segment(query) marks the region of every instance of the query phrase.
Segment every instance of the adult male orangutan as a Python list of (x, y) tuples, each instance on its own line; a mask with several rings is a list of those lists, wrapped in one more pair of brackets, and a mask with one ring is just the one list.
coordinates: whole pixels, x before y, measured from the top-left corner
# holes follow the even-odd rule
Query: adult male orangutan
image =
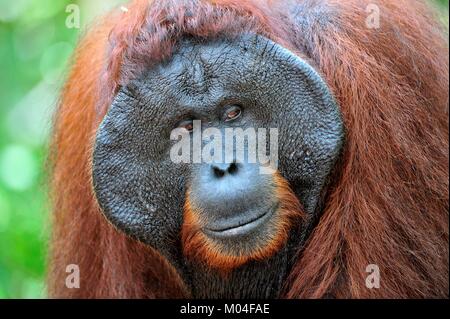
[[(448, 43), (425, 3), (411, 0), (294, 0), (290, 1), (248, 0), (136, 0), (108, 14), (88, 32), (79, 45), (61, 98), (55, 124), (52, 154), (53, 231), (48, 291), (52, 297), (97, 298), (151, 298), (174, 297), (211, 298), (358, 298), (448, 297), (448, 95)], [(220, 133), (230, 129), (277, 129), (277, 169), (262, 174), (263, 164), (234, 158), (238, 147), (224, 150), (232, 161), (173, 161), (173, 132), (177, 130), (195, 141), (195, 127)], [(78, 289), (66, 285), (67, 265), (77, 265), (81, 281)]]

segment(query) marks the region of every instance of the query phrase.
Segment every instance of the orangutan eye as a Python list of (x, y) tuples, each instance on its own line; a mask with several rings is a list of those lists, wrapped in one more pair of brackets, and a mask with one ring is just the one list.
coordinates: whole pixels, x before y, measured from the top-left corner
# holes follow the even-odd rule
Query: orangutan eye
[(239, 118), (242, 113), (242, 109), (239, 106), (235, 105), (227, 109), (227, 110), (224, 117), (225, 117), (225, 122), (232, 121), (238, 118)]
[(185, 120), (181, 122), (180, 122), (178, 126), (178, 128), (183, 128), (187, 130), (188, 132), (192, 132), (193, 130), (193, 120)]

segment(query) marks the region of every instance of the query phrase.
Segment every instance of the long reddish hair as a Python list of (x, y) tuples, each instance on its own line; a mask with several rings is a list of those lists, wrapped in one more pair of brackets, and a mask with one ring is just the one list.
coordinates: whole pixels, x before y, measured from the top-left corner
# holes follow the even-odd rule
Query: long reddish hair
[[(80, 42), (67, 83), (63, 90), (55, 124), (52, 152), (53, 231), (49, 277), (49, 294), (56, 297), (112, 297), (121, 298), (184, 297), (186, 291), (172, 268), (152, 249), (127, 237), (115, 229), (104, 219), (94, 198), (91, 183), (91, 163), (93, 139), (97, 127), (118, 89), (147, 68), (170, 56), (178, 39), (185, 35), (204, 39), (250, 32), (261, 34), (288, 48), (309, 61), (325, 79), (339, 103), (346, 127), (346, 140), (342, 161), (330, 185), (323, 214), (304, 248), (299, 252), (295, 266), (286, 281), (282, 297), (294, 298), (347, 297), (429, 297), (448, 296), (449, 263), (448, 256), (448, 83), (448, 44), (434, 18), (423, 2), (407, 0), (327, 0), (318, 0), (292, 1), (248, 0), (160, 1), (136, 0), (129, 3), (127, 12), (116, 10), (105, 18)], [(66, 268), (69, 264), (80, 265), (81, 289), (65, 288)], [(365, 284), (368, 264), (377, 264), (381, 273), (381, 288), (369, 290)], [(381, 26), (372, 29), (366, 25), (368, 4), (378, 5)]]

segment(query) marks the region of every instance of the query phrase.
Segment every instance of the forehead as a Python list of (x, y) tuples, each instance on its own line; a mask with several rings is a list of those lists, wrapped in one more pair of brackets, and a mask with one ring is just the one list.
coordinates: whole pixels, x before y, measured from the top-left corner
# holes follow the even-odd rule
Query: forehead
[(238, 63), (243, 64), (239, 59), (239, 46), (223, 42), (218, 42), (207, 44), (194, 44), (186, 42), (181, 45), (180, 50), (175, 54), (172, 61), (167, 66), (160, 69), (163, 73), (180, 81), (180, 84), (184, 85), (187, 91), (200, 92), (205, 92), (214, 85), (220, 84), (224, 85), (228, 81), (235, 79), (236, 71), (234, 64)]
[(171, 57), (146, 71), (145, 75), (140, 80), (139, 87), (145, 88), (144, 93), (150, 100), (158, 99), (149, 104), (166, 103), (196, 109), (219, 104), (221, 100), (243, 97), (250, 94), (253, 100), (258, 92), (267, 92), (273, 89), (274, 83), (281, 83), (288, 72), (282, 72), (285, 66), (287, 70), (293, 66), (288, 64), (290, 54), (281, 47), (261, 36), (248, 34), (231, 39), (224, 38), (211, 40), (185, 39), (179, 42)]
[(254, 62), (254, 53), (250, 54), (246, 53), (244, 43), (239, 39), (234, 41), (230, 40), (222, 39), (213, 41), (203, 42), (192, 40), (185, 40), (179, 43), (176, 50), (169, 60), (163, 62), (149, 70), (145, 79), (147, 82), (158, 85), (163, 84), (165, 91), (173, 91), (193, 95), (205, 93), (213, 91), (219, 87), (224, 87), (233, 83), (242, 78), (244, 72), (248, 72), (248, 67)]
[(242, 73), (243, 70), (252, 71), (256, 71), (262, 67), (267, 69), (273, 66), (292, 68), (292, 53), (268, 39), (262, 36), (253, 34), (247, 34), (232, 38), (224, 38), (203, 40), (195, 39), (184, 39), (177, 44), (173, 53), (170, 58), (160, 63), (148, 71), (147, 76), (184, 78), (189, 78), (195, 82), (202, 82), (205, 78), (214, 76), (217, 77), (229, 75), (231, 70), (237, 74)]

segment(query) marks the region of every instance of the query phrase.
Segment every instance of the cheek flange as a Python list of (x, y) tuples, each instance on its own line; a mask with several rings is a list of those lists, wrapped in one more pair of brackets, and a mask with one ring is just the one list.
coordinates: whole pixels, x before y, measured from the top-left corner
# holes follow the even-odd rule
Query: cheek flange
[[(125, 94), (119, 93), (99, 127), (95, 140), (92, 164), (93, 189), (98, 203), (106, 219), (110, 222), (119, 230), (131, 237), (149, 245), (165, 255), (170, 255), (174, 253), (173, 240), (178, 234), (181, 227), (182, 215), (173, 212), (182, 211), (183, 198), (178, 195), (184, 192), (179, 176), (174, 173), (174, 167), (164, 159), (160, 159), (160, 146), (154, 132), (149, 130), (149, 118), (143, 117), (140, 108), (136, 101)], [(151, 157), (147, 154), (159, 154)]]

